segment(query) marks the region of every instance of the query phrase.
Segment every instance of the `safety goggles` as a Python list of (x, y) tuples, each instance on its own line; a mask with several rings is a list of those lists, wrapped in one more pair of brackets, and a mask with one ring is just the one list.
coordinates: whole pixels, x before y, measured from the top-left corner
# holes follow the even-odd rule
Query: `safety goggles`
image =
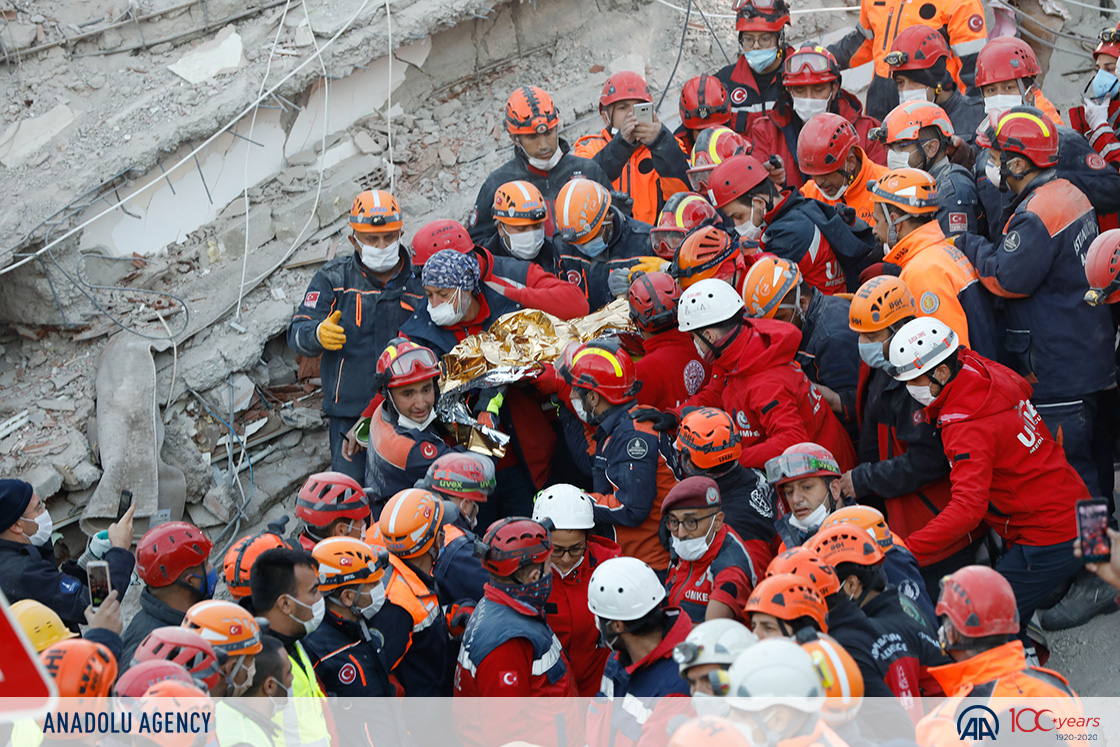
[(775, 12), (777, 0), (735, 0), (732, 10), (737, 13), (744, 10), (754, 10), (766, 13), (771, 13)]
[(832, 63), (825, 54), (809, 51), (807, 52), (799, 52), (792, 54), (787, 58), (785, 74), (798, 74), (807, 72), (814, 73), (822, 73), (829, 72), (832, 68)]
[(710, 174), (714, 170), (715, 165), (710, 166), (704, 166), (691, 168), (687, 172), (688, 179), (694, 191), (700, 193), (706, 193), (708, 188), (708, 182)]
[(389, 365), (389, 371), (393, 377), (408, 376), (419, 370), (430, 369), (438, 367), (438, 360), (433, 352), (426, 348), (416, 348), (403, 352), (392, 360)]
[(889, 363), (886, 368), (887, 373), (893, 378), (898, 378), (903, 375), (915, 370), (919, 371), (932, 361), (950, 350), (950, 340), (947, 336), (935, 344), (926, 352), (907, 363), (897, 366)]
[(785, 479), (794, 479), (800, 476), (818, 472), (827, 472), (840, 476), (840, 471), (837, 464), (824, 461), (812, 456), (803, 454), (794, 454), (775, 457), (766, 462), (765, 469), (767, 480), (772, 483)]

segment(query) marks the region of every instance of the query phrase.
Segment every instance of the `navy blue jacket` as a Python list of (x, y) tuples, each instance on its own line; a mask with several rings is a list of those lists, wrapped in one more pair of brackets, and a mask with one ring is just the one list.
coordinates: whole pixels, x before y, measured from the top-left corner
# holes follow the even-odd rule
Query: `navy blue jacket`
[(128, 667), (138, 646), (148, 634), (157, 628), (171, 626), (177, 627), (181, 625), (186, 613), (174, 609), (158, 598), (146, 588), (140, 594), (140, 609), (132, 618), (122, 634), (123, 647), (122, 656), (118, 661), (121, 672)]
[(905, 638), (909, 649), (917, 658), (922, 667), (928, 667), (951, 663), (950, 659), (941, 649), (938, 639), (936, 617), (918, 606), (891, 583), (887, 588), (862, 606), (864, 613), (882, 627), (899, 633)]
[(673, 695), (689, 695), (689, 685), (680, 675), (678, 666), (672, 657), (673, 646), (684, 641), (692, 627), (691, 619), (679, 609), (672, 608), (665, 610), (668, 618), (661, 643), (639, 663), (631, 662), (627, 653), (615, 651), (607, 661), (603, 679), (604, 688), (603, 693), (619, 704), (629, 695), (640, 698), (658, 698)]
[(886, 552), (883, 567), (888, 583), (894, 587), (897, 594), (916, 605), (924, 615), (932, 621), (937, 619), (934, 604), (930, 597), (916, 560), (909, 550), (897, 544)]
[[(431, 319), (426, 301), (419, 306), (409, 319), (400, 328), (400, 333), (414, 343), (428, 347), (439, 357), (448, 354), (459, 341), (453, 330), (459, 330), (468, 334), (467, 325), (461, 324), (448, 328), (438, 326)], [(481, 295), (485, 300), (489, 308), (489, 315), (480, 323), (484, 331), (495, 321), (504, 314), (520, 310), (520, 305), (484, 285), (481, 289)]]
[[(66, 574), (58, 569), (52, 545), (43, 546), (0, 540), (0, 587), (10, 603), (26, 599), (36, 600), (55, 611), (67, 626), (86, 623), (84, 612), (91, 602), (89, 591), (83, 578)], [(135, 561), (129, 550), (113, 547), (106, 552), (103, 559), (108, 563), (111, 586), (121, 598), (128, 589)]]
[(441, 592), (448, 601), (454, 603), (470, 600), (476, 602), (483, 598), (483, 588), (489, 581), (489, 572), (482, 567), (480, 559), (473, 554), (474, 541), (478, 538), (473, 532), (459, 528), (464, 533), (454, 537), (441, 548), (433, 570), (433, 576), (439, 585)]
[(459, 446), (449, 446), (440, 435), (438, 420), (421, 430), (402, 427), (399, 423), (395, 411), (390, 411), (383, 402), (371, 416), (369, 440), (369, 447), (366, 452), (365, 486), (370, 492), (371, 508), (374, 516), (379, 516), (382, 508), (397, 492), (414, 487), (416, 482), (423, 478), (432, 462), (445, 453), (464, 450)]
[(579, 286), (588, 300), (591, 313), (616, 299), (608, 290), (608, 278), (611, 270), (631, 267), (638, 258), (651, 255), (653, 251), (649, 235), (651, 226), (625, 215), (612, 205), (609, 215), (615, 226), (614, 233), (605, 250), (593, 260), (580, 251), (579, 247), (562, 241), (557, 241), (559, 256), (555, 274), (560, 278)]
[(953, 86), (951, 96), (943, 103), (937, 103), (947, 114), (953, 127), (954, 133), (970, 145), (974, 144), (976, 131), (985, 117), (983, 99), (973, 96), (967, 96), (961, 93), (957, 87)]
[[(389, 679), (389, 670), (392, 662), (386, 662), (383, 652), (384, 636), (371, 622), (363, 628), (360, 622), (345, 620), (333, 613), (328, 605), (328, 610), (322, 622), (315, 631), (301, 639), (315, 673), (328, 697), (392, 697), (396, 692)], [(401, 610), (404, 619), (400, 622), (406, 631), (412, 624), (407, 613)]]
[[(413, 276), (411, 261), (402, 249), (403, 265), (397, 276), (382, 285), (363, 264), (356, 252), (334, 259), (321, 268), (312, 279), (300, 305), (293, 315), (287, 336), (289, 346), (299, 354), (309, 357), (321, 356), (321, 371), (324, 412), (331, 417), (357, 418), (375, 396), (376, 363), (381, 353), (415, 309), (427, 306), (419, 278)], [(316, 335), (317, 326), (337, 309), (342, 312), (339, 322), (348, 337), (339, 351), (324, 350)]]
[(929, 173), (936, 179), (938, 202), (937, 219), (945, 236), (949, 237), (962, 233), (979, 233), (981, 229), (979, 224), (981, 208), (976, 184), (972, 174), (965, 168), (945, 158), (930, 166)]
[(725, 523), (733, 529), (740, 538), (746, 542), (757, 540), (771, 544), (776, 534), (774, 526), (776, 491), (759, 470), (744, 467), (735, 461), (725, 473), (707, 475), (716, 481), (720, 491), (721, 503)]
[(860, 363), (857, 333), (848, 325), (850, 301), (836, 296), (828, 296), (813, 288), (809, 305), (801, 325), (802, 341), (795, 358), (810, 381), (830, 388), (839, 395), (844, 410), (837, 415), (852, 437), (858, 432), (856, 401)]

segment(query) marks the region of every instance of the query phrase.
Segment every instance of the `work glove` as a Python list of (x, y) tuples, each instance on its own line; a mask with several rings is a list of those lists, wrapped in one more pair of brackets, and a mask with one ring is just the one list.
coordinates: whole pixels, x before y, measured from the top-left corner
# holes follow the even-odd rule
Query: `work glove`
[(637, 422), (650, 422), (655, 431), (662, 432), (671, 432), (677, 429), (678, 419), (672, 412), (663, 412), (654, 408), (644, 407), (640, 407), (631, 411), (630, 415), (633, 420)]
[(1090, 129), (1095, 129), (1100, 126), (1108, 124), (1108, 107), (1111, 99), (1105, 99), (1101, 102), (1083, 95), (1082, 100), (1086, 122)]
[(637, 263), (632, 265), (629, 269), (629, 281), (631, 282), (637, 277), (642, 274), (656, 272), (670, 272), (671, 263), (657, 256), (645, 256), (637, 258)]
[(632, 217), (633, 207), (634, 202), (632, 196), (625, 192), (615, 190), (611, 190), (611, 204), (628, 217)]
[(87, 562), (103, 560), (105, 554), (112, 546), (108, 536), (107, 530), (102, 530), (91, 538), (87, 547), (77, 561), (77, 565), (83, 570), (86, 570)]
[(319, 342), (326, 350), (335, 351), (340, 350), (346, 342), (346, 335), (343, 329), (338, 323), (341, 317), (341, 310), (336, 310), (328, 317), (320, 323), (316, 329), (316, 336)]
[(608, 277), (608, 289), (610, 294), (615, 297), (621, 297), (627, 295), (631, 282), (630, 278), (631, 270), (627, 268), (619, 268), (611, 271)]

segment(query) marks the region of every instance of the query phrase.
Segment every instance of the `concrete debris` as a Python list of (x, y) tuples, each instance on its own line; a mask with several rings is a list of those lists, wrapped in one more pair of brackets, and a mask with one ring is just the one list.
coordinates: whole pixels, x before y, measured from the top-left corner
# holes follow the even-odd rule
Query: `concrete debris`
[(21, 479), (32, 484), (37, 494), (44, 500), (54, 496), (63, 486), (63, 477), (51, 464), (40, 464), (17, 476)]
[(45, 145), (75, 122), (77, 116), (66, 103), (60, 103), (41, 116), (29, 119), (20, 120), (11, 125), (0, 138), (0, 164), (8, 168), (16, 167), (28, 159)]
[(224, 27), (212, 40), (201, 45), (184, 55), (176, 62), (167, 66), (170, 70), (191, 84), (197, 85), (217, 75), (234, 72), (246, 64), (243, 52), (242, 38), (232, 25)]

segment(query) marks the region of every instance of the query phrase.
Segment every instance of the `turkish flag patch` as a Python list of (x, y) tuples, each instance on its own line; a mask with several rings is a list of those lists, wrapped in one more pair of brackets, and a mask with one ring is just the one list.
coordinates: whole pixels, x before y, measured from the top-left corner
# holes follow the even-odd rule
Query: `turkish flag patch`
[(949, 215), (949, 233), (963, 232), (967, 232), (967, 214), (960, 212), (951, 212)]
[(421, 453), (424, 458), (429, 459), (434, 459), (437, 455), (437, 449), (435, 445), (429, 442), (421, 442)]
[(499, 673), (499, 680), (503, 686), (512, 687), (516, 687), (519, 680), (518, 672), (510, 670)]
[(311, 308), (315, 308), (317, 304), (321, 292), (313, 291), (307, 293), (304, 300), (304, 306)]
[(969, 29), (974, 32), (978, 32), (982, 30), (984, 26), (984, 19), (982, 15), (976, 14), (970, 17), (967, 22)]

